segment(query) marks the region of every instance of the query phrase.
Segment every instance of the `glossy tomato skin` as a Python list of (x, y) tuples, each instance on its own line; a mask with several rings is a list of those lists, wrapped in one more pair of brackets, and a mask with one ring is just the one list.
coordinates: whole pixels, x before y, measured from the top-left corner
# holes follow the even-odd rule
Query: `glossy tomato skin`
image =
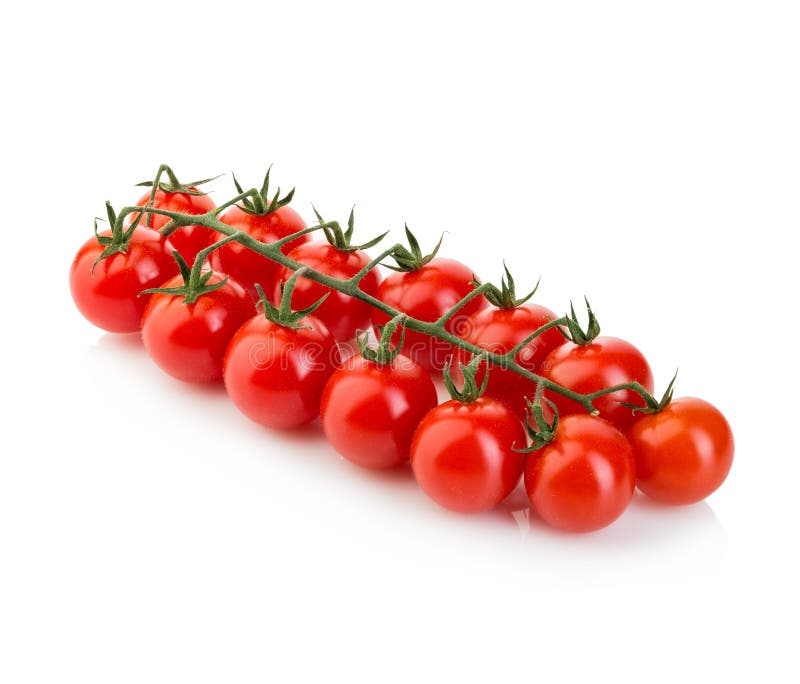
[[(69, 277), (71, 294), (78, 309), (89, 322), (107, 331), (117, 333), (127, 333), (139, 331), (142, 325), (142, 316), (150, 295), (138, 296), (143, 290), (159, 286), (178, 272), (178, 266), (172, 256), (172, 245), (155, 231), (140, 227), (134, 231), (125, 253), (118, 252), (98, 263), (92, 272), (93, 264), (105, 248), (93, 237), (86, 241), (77, 253), (72, 263)], [(111, 233), (105, 232), (100, 234), (109, 237)]]
[(691, 504), (705, 499), (723, 483), (731, 468), (734, 454), (734, 440), (730, 426), (722, 414), (713, 405), (701, 399), (688, 397), (674, 400), (658, 413), (641, 415), (628, 430), (628, 438), (633, 448), (637, 470), (637, 485), (643, 493), (660, 502), (676, 505)]
[(455, 400), (448, 401), (436, 407), (425, 416), (414, 434), (411, 450), (411, 464), (417, 481), (428, 496), (444, 507), (459, 512), (478, 512), (491, 509), (509, 495), (519, 482), (524, 466), (525, 456), (512, 449), (526, 446), (526, 434), (519, 416), (504, 403), (488, 397), (481, 397), (472, 403), (463, 404)]
[(631, 447), (623, 434), (605, 420), (587, 415), (569, 415), (559, 422), (554, 440), (540, 449), (531, 453), (526, 464), (524, 482), (531, 505), (538, 515), (553, 527), (572, 532), (587, 532), (600, 529), (612, 523), (624, 512), (632, 497), (635, 485), (635, 466)]
[[(378, 291), (377, 297), (388, 305), (413, 317), (428, 322), (436, 321), (474, 288), (472, 270), (457, 261), (444, 258), (435, 258), (416, 271), (391, 273), (383, 282)], [(405, 354), (414, 359), (429, 371), (441, 371), (454, 352), (453, 346), (446, 342), (414, 331), (407, 330), (403, 349)], [(446, 328), (455, 335), (462, 335), (469, 316), (488, 305), (486, 298), (481, 295), (471, 300), (447, 323)], [(374, 325), (385, 325), (389, 320), (389, 316), (375, 309), (371, 312)]]
[[(323, 321), (330, 331), (338, 341), (347, 341), (353, 338), (357, 330), (365, 330), (369, 328), (371, 306), (340, 292), (333, 291), (313, 281), (300, 277), (297, 282), (293, 294), (292, 303), (293, 309), (303, 309), (312, 305), (328, 292), (331, 292), (325, 302), (314, 312), (314, 316)], [(289, 253), (289, 257), (327, 275), (344, 279), (352, 277), (368, 264), (371, 258), (363, 251), (343, 252), (327, 242), (319, 241), (311, 241), (298, 246)], [(367, 294), (376, 295), (380, 282), (378, 273), (373, 269), (360, 281), (360, 289)], [(293, 273), (283, 268), (274, 294), (276, 301), (280, 299), (280, 283), (287, 281)]]
[[(481, 348), (499, 354), (506, 353), (540, 327), (558, 317), (546, 307), (535, 304), (525, 304), (511, 309), (487, 308), (474, 313), (467, 322), (463, 339)], [(485, 394), (503, 401), (513, 408), (520, 416), (525, 417), (527, 404), (524, 397), (534, 398), (537, 384), (512, 371), (492, 366)], [(517, 364), (530, 371), (539, 374), (544, 360), (553, 349), (565, 343), (565, 338), (556, 328), (552, 328), (536, 338), (523, 348), (515, 357)], [(463, 350), (458, 350), (462, 363), (467, 363), (471, 355)]]
[[(180, 227), (170, 235), (169, 239), (173, 246), (187, 262), (190, 267), (193, 263), (198, 252), (208, 246), (217, 239), (218, 234), (214, 231), (201, 226), (190, 226)], [(172, 193), (165, 193), (159, 189), (155, 195), (153, 206), (160, 209), (195, 215), (203, 214), (214, 209), (216, 205), (208, 195), (194, 195), (180, 192)], [(163, 215), (153, 214), (151, 223), (148, 227), (158, 230), (169, 222), (169, 218)], [(149, 191), (137, 201), (137, 206), (145, 206), (151, 197)], [(148, 217), (146, 215), (141, 218), (140, 226), (147, 226)], [(129, 214), (130, 221), (135, 220), (136, 214)]]
[(356, 355), (343, 363), (328, 381), (322, 398), (321, 415), (323, 429), (329, 441), (340, 454), (355, 464), (369, 468), (392, 468), (408, 461), (413, 434), (423, 417), (437, 405), (437, 392), (429, 375), (419, 364), (400, 354), (389, 364), (379, 364)]
[[(567, 342), (553, 350), (542, 363), (542, 374), (547, 378), (578, 393), (591, 393), (614, 385), (637, 381), (649, 392), (653, 392), (653, 375), (648, 362), (639, 350), (630, 343), (615, 337), (600, 336), (587, 345), (583, 345)], [(594, 403), (601, 416), (623, 431), (633, 423), (635, 417), (631, 409), (622, 406), (621, 402), (637, 405), (643, 405), (642, 397), (630, 390), (623, 390), (599, 397)], [(555, 403), (561, 416), (586, 412), (581, 405), (554, 392), (546, 392), (547, 397)]]
[[(268, 297), (273, 295), (281, 269), (279, 265), (236, 242), (230, 242), (216, 250), (209, 256), (209, 263), (212, 269), (229, 275), (246, 288), (254, 301), (258, 299), (254, 284), (259, 283)], [(262, 242), (270, 243), (288, 236), (306, 228), (306, 224), (297, 212), (288, 206), (281, 207), (270, 213), (261, 215), (248, 213), (237, 206), (233, 206), (219, 217), (220, 221)], [(304, 235), (286, 244), (281, 250), (285, 254), (310, 239), (308, 235)]]
[(321, 397), (326, 383), (341, 359), (335, 339), (323, 323), (311, 315), (301, 321), (303, 328), (294, 329), (271, 322), (259, 314), (248, 321), (234, 336), (225, 355), (224, 376), (227, 392), (239, 410), (253, 421), (275, 429), (297, 428), (314, 420), (319, 414)]
[[(217, 381), (222, 378), (223, 360), (227, 346), (234, 334), (253, 314), (255, 310), (253, 302), (242, 286), (231, 279), (222, 288), (200, 296), (193, 304), (184, 304), (182, 296), (159, 293), (153, 295), (144, 312), (142, 331), (144, 345), (149, 354), (160, 368), (170, 375), (185, 382), (202, 383)], [(165, 283), (163, 287), (175, 287), (183, 284), (183, 279), (179, 276)], [(210, 279), (209, 284), (219, 283), (223, 276), (215, 273)]]

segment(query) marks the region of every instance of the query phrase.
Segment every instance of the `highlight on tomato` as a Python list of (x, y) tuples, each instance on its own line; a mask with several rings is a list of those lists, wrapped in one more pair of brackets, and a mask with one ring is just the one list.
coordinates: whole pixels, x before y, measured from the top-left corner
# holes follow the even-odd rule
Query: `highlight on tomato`
[(701, 501), (718, 489), (727, 477), (732, 465), (734, 453), (734, 441), (731, 427), (720, 411), (707, 401), (692, 397), (672, 399), (674, 378), (660, 403), (641, 412), (627, 432), (636, 462), (637, 486), (646, 495), (660, 502), (673, 505), (684, 505)]
[[(254, 196), (245, 198), (217, 217), (222, 222), (264, 243), (271, 243), (302, 231), (307, 227), (300, 215), (289, 205), (294, 195), (294, 189), (281, 198), (279, 187), (274, 195), (270, 195), (270, 167), (267, 171), (260, 190)], [(259, 298), (254, 285), (259, 284), (270, 296), (274, 295), (281, 270), (280, 265), (237, 242), (233, 241), (214, 251), (209, 257), (209, 263), (212, 269), (229, 275), (246, 289), (255, 301)], [(281, 246), (281, 251), (286, 254), (296, 247), (310, 240), (309, 235), (301, 235)], [(234, 175), (233, 180), (238, 193), (243, 194), (243, 190)]]
[[(351, 210), (347, 229), (343, 230), (337, 222), (325, 222), (317, 211), (316, 216), (322, 225), (326, 241), (313, 240), (300, 245), (290, 251), (288, 257), (321, 273), (338, 279), (348, 279), (362, 273), (358, 286), (365, 293), (375, 297), (381, 280), (376, 269), (366, 269), (371, 261), (369, 255), (362, 251), (376, 244), (384, 237), (386, 233), (361, 245), (353, 245), (354, 214)], [(323, 322), (338, 341), (345, 342), (353, 339), (357, 330), (366, 330), (369, 326), (372, 307), (367, 303), (304, 277), (299, 279), (294, 289), (292, 306), (299, 309), (308, 308), (327, 294), (327, 298), (315, 312), (315, 316)], [(280, 273), (274, 294), (275, 302), (281, 298), (281, 286), (293, 275), (291, 269), (283, 268)]]
[(505, 499), (516, 487), (522, 475), (525, 457), (516, 450), (527, 446), (526, 432), (518, 415), (506, 404), (490, 397), (481, 396), (486, 384), (486, 373), (480, 386), (475, 379), (475, 373), (483, 358), (477, 355), (468, 366), (460, 365), (464, 384), (461, 391), (456, 390), (447, 367), (444, 378), (452, 399), (433, 408), (421, 421), (413, 437), (410, 460), (416, 480), (428, 496), (444, 507), (457, 512), (477, 512), (489, 510)]
[(70, 291), (77, 308), (89, 322), (108, 332), (121, 333), (138, 332), (142, 326), (142, 318), (149, 296), (139, 296), (142, 291), (157, 286), (178, 273), (178, 267), (172, 256), (173, 246), (156, 231), (143, 227), (141, 217), (126, 228), (119, 222), (111, 204), (106, 204), (110, 230), (98, 232), (97, 219), (94, 225), (95, 235), (84, 243), (73, 259), (69, 275)]
[(527, 494), (532, 508), (540, 518), (553, 527), (569, 532), (590, 532), (606, 527), (620, 517), (631, 501), (635, 486), (635, 466), (632, 449), (624, 434), (604, 419), (586, 414), (573, 414), (560, 419), (555, 405), (550, 405), (555, 414), (551, 424), (545, 420), (539, 398), (529, 406), (537, 427), (528, 427), (532, 442), (525, 468), (524, 481)]
[[(396, 271), (385, 278), (378, 289), (377, 298), (396, 310), (423, 321), (432, 322), (438, 321), (462, 300), (476, 289), (478, 282), (472, 270), (458, 261), (437, 256), (442, 239), (430, 254), (423, 255), (418, 242), (406, 224), (405, 230), (409, 246), (395, 251), (392, 256), (397, 265), (386, 267)], [(423, 366), (427, 371), (441, 371), (456, 350), (449, 342), (410, 330), (406, 332), (405, 353)], [(488, 305), (486, 299), (479, 294), (468, 301), (446, 321), (445, 330), (460, 336), (469, 316)], [(372, 322), (376, 325), (385, 325), (390, 317), (378, 309), (372, 309)]]
[(254, 303), (243, 287), (227, 276), (201, 267), (206, 255), (201, 250), (191, 271), (177, 250), (174, 254), (181, 273), (160, 287), (147, 290), (152, 296), (143, 315), (142, 336), (145, 348), (150, 356), (163, 371), (180, 380), (192, 383), (207, 383), (221, 380), (223, 376), (223, 360), (228, 344), (236, 331), (253, 315)]
[[(586, 332), (581, 328), (572, 306), (570, 315), (565, 319), (568, 341), (548, 354), (542, 364), (541, 375), (555, 383), (580, 394), (590, 394), (618, 385), (636, 382), (650, 394), (655, 389), (652, 371), (644, 355), (629, 342), (615, 337), (599, 336), (600, 326), (587, 300), (589, 320)], [(640, 394), (630, 388), (601, 395), (593, 402), (601, 416), (623, 431), (635, 421), (634, 407), (645, 407), (644, 402)], [(545, 392), (546, 399), (554, 403), (562, 416), (585, 413), (585, 408), (573, 400), (555, 392)]]
[(382, 329), (377, 349), (372, 349), (368, 346), (366, 333), (359, 338), (360, 354), (353, 355), (339, 366), (328, 381), (322, 397), (321, 412), (322, 427), (332, 446), (347, 460), (367, 468), (392, 468), (408, 462), (413, 435), (422, 418), (438, 404), (437, 393), (431, 377), (417, 362), (402, 354), (403, 334), (397, 347), (392, 348), (391, 341), (394, 332), (403, 317), (399, 316)]
[(243, 325), (230, 342), (224, 361), (224, 381), (229, 396), (240, 411), (253, 421), (274, 429), (292, 429), (308, 424), (319, 415), (321, 397), (326, 384), (340, 361), (340, 352), (336, 341), (327, 326), (313, 314), (324, 302), (326, 295), (306, 309), (298, 311), (291, 310), (292, 290), (301, 274), (299, 270), (287, 283), (279, 307), (274, 306), (267, 298), (260, 285), (256, 285), (262, 311)]
[[(183, 184), (179, 181), (170, 166), (161, 165), (154, 181), (144, 181), (137, 186), (152, 188), (138, 200), (137, 206), (148, 206), (158, 209), (192, 215), (201, 215), (214, 210), (216, 206), (209, 196), (197, 187), (214, 179), (206, 179)], [(188, 264), (193, 263), (198, 253), (213, 243), (217, 237), (217, 232), (200, 225), (181, 226), (169, 235), (170, 242)], [(167, 216), (155, 213), (149, 213), (141, 220), (145, 226), (157, 230), (165, 226), (171, 220)], [(140, 214), (131, 214), (134, 221)], [(161, 180), (163, 175), (167, 175), (167, 181)]]
[[(506, 354), (517, 348), (514, 359), (518, 365), (534, 373), (540, 373), (543, 361), (552, 350), (565, 343), (565, 339), (556, 325), (537, 334), (540, 329), (559, 320), (555, 313), (541, 305), (528, 302), (538, 288), (538, 283), (531, 292), (521, 298), (516, 297), (515, 282), (508, 268), (504, 266), (505, 273), (501, 280), (501, 288), (491, 285), (484, 295), (491, 305), (472, 314), (465, 325), (464, 340), (478, 347), (497, 354)], [(489, 364), (491, 370), (485, 394), (505, 402), (525, 418), (527, 410), (526, 398), (532, 398), (535, 394), (537, 386), (535, 382), (509, 369)], [(468, 353), (463, 350), (459, 350), (459, 357), (466, 360)]]

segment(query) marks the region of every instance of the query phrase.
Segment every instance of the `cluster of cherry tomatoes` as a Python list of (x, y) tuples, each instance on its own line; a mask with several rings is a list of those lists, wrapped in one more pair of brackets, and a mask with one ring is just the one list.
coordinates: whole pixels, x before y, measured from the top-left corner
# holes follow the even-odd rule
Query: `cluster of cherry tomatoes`
[[(320, 418), (323, 431), (339, 454), (366, 469), (410, 466), (423, 491), (444, 507), (468, 513), (490, 509), (512, 493), (522, 477), (533, 510), (550, 525), (575, 532), (599, 529), (619, 518), (631, 500), (635, 486), (657, 501), (682, 505), (704, 499), (724, 481), (733, 459), (733, 435), (723, 415), (709, 403), (697, 398), (672, 399), (671, 387), (659, 403), (652, 398), (653, 378), (649, 363), (635, 346), (618, 338), (603, 336), (590, 309), (590, 327), (582, 331), (574, 315), (561, 320), (550, 309), (517, 296), (508, 270), (499, 287), (481, 287), (472, 270), (458, 261), (423, 252), (407, 228), (408, 246), (393, 251), (392, 273), (382, 279), (364, 248), (352, 244), (352, 215), (346, 231), (336, 224), (321, 231), (326, 239), (311, 239), (302, 218), (288, 205), (293, 194), (269, 196), (269, 173), (260, 190), (218, 214), (219, 221), (265, 244), (287, 239), (281, 250), (293, 263), (345, 281), (358, 275), (359, 290), (387, 305), (386, 311), (303, 276), (232, 240), (211, 248), (224, 235), (204, 225), (181, 226), (164, 236), (158, 230), (170, 227), (167, 215), (133, 211), (121, 222), (108, 206), (110, 229), (86, 241), (74, 258), (70, 273), (71, 292), (78, 308), (90, 322), (110, 332), (141, 332), (145, 349), (160, 368), (180, 380), (194, 383), (223, 382), (233, 402), (250, 419), (275, 429), (293, 429)], [(136, 205), (197, 216), (216, 211), (213, 201), (194, 184), (181, 184), (167, 167), (167, 182), (157, 178)], [(548, 389), (515, 371), (433, 336), (403, 328), (402, 315), (428, 322), (443, 321), (443, 328), (478, 349), (502, 356), (520, 346), (513, 363), (552, 382)], [(600, 415), (590, 415), (582, 404), (552, 389), (554, 384), (583, 396), (625, 383), (638, 383), (645, 393), (626, 388), (598, 396), (593, 403)], [(444, 372), (451, 399), (440, 404), (432, 375)], [(362, 353), (346, 354), (344, 343), (357, 339)], [(376, 330), (377, 349), (359, 331)]]

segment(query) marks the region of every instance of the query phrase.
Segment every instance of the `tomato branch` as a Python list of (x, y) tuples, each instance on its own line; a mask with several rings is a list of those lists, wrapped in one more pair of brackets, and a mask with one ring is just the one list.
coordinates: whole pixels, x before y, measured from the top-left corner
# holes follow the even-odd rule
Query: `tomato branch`
[[(652, 398), (644, 387), (637, 383), (620, 385), (589, 394), (577, 393), (523, 367), (515, 361), (515, 354), (539, 335), (554, 327), (565, 324), (566, 316), (552, 321), (541, 327), (507, 353), (501, 354), (488, 351), (461, 338), (446, 329), (446, 323), (468, 302), (490, 290), (491, 284), (486, 282), (472, 290), (438, 320), (431, 322), (410, 317), (360, 289), (359, 284), (368, 271), (376, 267), (398, 247), (386, 250), (352, 278), (346, 279), (336, 278), (311, 268), (287, 256), (281, 251), (281, 247), (303, 235), (319, 230), (334, 229), (339, 226), (338, 221), (323, 222), (271, 243), (262, 242), (218, 219), (219, 208), (205, 214), (193, 215), (146, 207), (123, 207), (118, 217), (119, 221), (132, 212), (155, 213), (169, 217), (174, 225), (169, 224), (160, 230), (165, 235), (183, 225), (200, 225), (220, 233), (226, 237), (202, 251), (197, 258), (203, 260), (215, 249), (232, 240), (292, 271), (302, 270), (303, 277), (364, 302), (383, 312), (391, 319), (401, 318), (404, 328), (443, 340), (474, 355), (481, 355), (488, 362), (508, 369), (549, 390), (576, 402), (592, 415), (599, 414), (592, 402), (599, 397), (618, 390), (629, 389), (639, 394), (645, 401)], [(250, 188), (222, 206), (229, 206), (259, 191)]]

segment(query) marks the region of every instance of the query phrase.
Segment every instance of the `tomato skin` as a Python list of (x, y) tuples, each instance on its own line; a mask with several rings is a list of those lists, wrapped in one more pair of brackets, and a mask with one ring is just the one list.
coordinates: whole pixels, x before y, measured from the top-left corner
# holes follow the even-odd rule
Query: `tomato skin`
[[(212, 269), (229, 275), (246, 288), (253, 299), (258, 299), (255, 287), (256, 283), (260, 284), (267, 296), (272, 296), (282, 267), (277, 264), (236, 242), (230, 242), (216, 250), (209, 256), (209, 263)], [(307, 227), (300, 215), (288, 206), (281, 207), (270, 213), (261, 215), (247, 213), (238, 206), (233, 206), (219, 217), (220, 221), (262, 242), (271, 243), (302, 230)], [(309, 235), (304, 235), (284, 245), (281, 250), (285, 255), (296, 247), (310, 240)]]
[[(222, 377), (223, 359), (228, 343), (240, 326), (254, 314), (254, 304), (244, 289), (233, 280), (228, 280), (222, 288), (202, 295), (192, 304), (183, 304), (183, 297), (162, 293), (154, 293), (144, 312), (142, 331), (144, 345), (150, 356), (163, 371), (180, 380), (193, 383), (218, 382)], [(166, 287), (175, 287), (183, 284), (182, 276), (178, 276), (162, 285)], [(214, 273), (208, 284), (220, 282), (224, 275)]]
[(275, 429), (297, 428), (314, 420), (319, 414), (321, 397), (326, 383), (341, 359), (335, 339), (323, 322), (310, 315), (300, 322), (307, 327), (294, 329), (271, 322), (259, 314), (247, 321), (235, 334), (225, 355), (224, 376), (227, 392), (238, 409), (253, 421)]
[[(146, 289), (159, 286), (165, 281), (178, 273), (178, 267), (172, 255), (172, 244), (155, 231), (140, 227), (134, 231), (125, 253), (119, 252), (101, 261), (92, 269), (94, 263), (104, 250), (94, 237), (86, 241), (78, 251), (71, 265), (69, 278), (72, 297), (78, 309), (87, 320), (96, 326), (110, 332), (127, 333), (139, 331), (142, 326), (142, 316), (150, 296), (146, 295), (139, 297), (139, 293)], [(112, 234), (107, 231), (100, 234), (108, 237)]]
[(436, 407), (425, 416), (414, 434), (411, 450), (411, 464), (417, 481), (428, 496), (444, 507), (457, 512), (478, 512), (491, 509), (509, 495), (520, 481), (526, 455), (513, 451), (512, 447), (523, 448), (527, 443), (526, 433), (518, 416), (504, 403), (485, 396), (467, 405), (452, 399)]
[(730, 426), (722, 414), (713, 405), (701, 399), (689, 397), (674, 400), (658, 413), (640, 415), (628, 431), (628, 438), (633, 448), (637, 469), (637, 485), (644, 494), (663, 503), (677, 505), (691, 504), (703, 500), (717, 489), (726, 478), (732, 465), (734, 450), (734, 440)]
[[(337, 340), (344, 342), (352, 339), (357, 330), (366, 330), (369, 326), (372, 307), (368, 304), (303, 277), (297, 280), (292, 299), (292, 305), (295, 310), (303, 309), (311, 306), (329, 291), (327, 300), (314, 313), (315, 317), (322, 320)], [(351, 252), (340, 251), (328, 242), (318, 241), (311, 241), (298, 246), (289, 253), (289, 257), (318, 271), (333, 277), (345, 279), (352, 277), (370, 262), (370, 258), (365, 252), (358, 250)], [(373, 269), (360, 281), (360, 290), (375, 297), (381, 280), (377, 272)], [(281, 272), (274, 294), (276, 301), (280, 299), (280, 283), (285, 282), (291, 277), (292, 271), (284, 268)]]
[(635, 465), (631, 447), (623, 434), (605, 420), (587, 415), (570, 415), (560, 421), (553, 441), (530, 454), (525, 469), (524, 483), (531, 505), (538, 515), (553, 527), (572, 532), (588, 532), (603, 528), (613, 522), (624, 512), (632, 497), (635, 485)]
[[(525, 304), (511, 309), (487, 308), (474, 313), (468, 321), (463, 339), (491, 352), (502, 354), (507, 352), (543, 325), (558, 318), (554, 313), (545, 307), (535, 304)], [(484, 394), (505, 402), (523, 418), (526, 414), (526, 397), (533, 399), (536, 391), (536, 383), (512, 371), (495, 366), (491, 368), (488, 383)], [(541, 373), (542, 362), (553, 349), (565, 343), (565, 338), (556, 328), (552, 328), (536, 338), (522, 349), (515, 357), (515, 361), (524, 368), (535, 373)], [(458, 350), (461, 363), (467, 363), (471, 355), (463, 350)]]
[[(391, 273), (381, 284), (376, 297), (388, 305), (413, 317), (428, 322), (436, 321), (475, 288), (473, 281), (473, 271), (458, 261), (444, 258), (435, 258), (415, 271)], [(407, 329), (404, 346), (404, 353), (414, 359), (429, 371), (441, 371), (455, 350), (450, 343)], [(487, 306), (488, 302), (482, 295), (467, 303), (446, 325), (447, 330), (460, 336), (470, 315)], [(375, 325), (385, 325), (389, 320), (389, 316), (373, 308), (372, 320)], [(399, 340), (399, 332), (395, 337), (395, 342)]]
[[(189, 266), (193, 264), (198, 252), (213, 243), (218, 236), (217, 232), (201, 226), (190, 226), (179, 227), (169, 236), (170, 242), (186, 261)], [(203, 214), (213, 210), (216, 206), (208, 195), (194, 195), (179, 192), (173, 193), (164, 193), (160, 188), (155, 195), (153, 207), (160, 209), (195, 215)], [(152, 223), (147, 226), (148, 215), (143, 216), (140, 222), (140, 226), (145, 226), (157, 230), (167, 224), (170, 219), (164, 215), (152, 214)], [(149, 191), (139, 199), (136, 206), (144, 206), (149, 202), (150, 196)], [(130, 214), (127, 223), (131, 222), (136, 219), (137, 214)]]
[[(600, 336), (585, 346), (568, 342), (556, 348), (547, 356), (542, 365), (542, 375), (564, 387), (583, 394), (591, 393), (614, 385), (637, 381), (649, 392), (653, 393), (654, 383), (651, 368), (642, 353), (630, 343), (615, 337)], [(633, 423), (635, 417), (631, 409), (622, 406), (620, 401), (643, 406), (643, 399), (633, 390), (623, 390), (599, 397), (594, 403), (601, 416), (623, 431)], [(546, 392), (547, 398), (554, 402), (562, 416), (587, 412), (581, 405), (554, 392)]]
[(399, 354), (390, 364), (381, 365), (356, 355), (343, 363), (328, 381), (322, 399), (321, 414), (323, 430), (334, 448), (345, 458), (358, 465), (369, 468), (392, 468), (408, 461), (413, 434), (423, 417), (438, 404), (437, 393), (429, 374), (412, 359)]

